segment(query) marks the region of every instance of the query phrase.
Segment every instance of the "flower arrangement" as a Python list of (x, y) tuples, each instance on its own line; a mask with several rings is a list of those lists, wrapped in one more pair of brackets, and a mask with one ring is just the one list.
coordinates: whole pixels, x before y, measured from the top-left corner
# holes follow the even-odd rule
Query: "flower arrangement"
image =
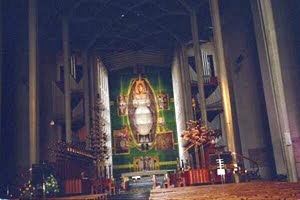
[(205, 125), (203, 125), (202, 126), (201, 121), (195, 121), (191, 120), (187, 122), (188, 128), (188, 129), (183, 131), (182, 136), (181, 134), (182, 139), (186, 141), (185, 150), (185, 151), (189, 151), (188, 150), (196, 145), (198, 146), (210, 144), (213, 144), (216, 138), (216, 132)]

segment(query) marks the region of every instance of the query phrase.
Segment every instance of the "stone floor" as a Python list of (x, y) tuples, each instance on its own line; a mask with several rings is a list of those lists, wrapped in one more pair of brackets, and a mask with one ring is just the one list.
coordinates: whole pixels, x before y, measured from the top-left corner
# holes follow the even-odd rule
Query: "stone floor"
[[(151, 177), (144, 177), (140, 179), (135, 181), (130, 180), (128, 190), (124, 191), (120, 191), (117, 195), (109, 196), (108, 197), (109, 200), (145, 200), (149, 198), (151, 189), (152, 189), (152, 185), (153, 185)], [(158, 177), (159, 181), (163, 182), (162, 181), (162, 177)]]
[(150, 195), (150, 191), (142, 193), (138, 192), (140, 193), (125, 193), (112, 196), (108, 196), (108, 199), (111, 200), (148, 200)]
[(265, 199), (274, 200), (293, 200), (300, 199), (300, 182), (296, 183), (278, 182), (255, 181), (251, 182), (236, 184), (212, 185), (194, 186), (180, 188), (158, 189), (151, 190), (150, 196), (149, 200), (209, 200), (261, 200)]

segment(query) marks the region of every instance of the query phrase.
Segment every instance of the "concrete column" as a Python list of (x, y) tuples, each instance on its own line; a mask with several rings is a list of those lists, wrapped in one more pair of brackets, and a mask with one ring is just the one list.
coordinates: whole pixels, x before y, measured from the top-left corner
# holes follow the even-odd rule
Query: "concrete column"
[(64, 70), (64, 84), (65, 104), (65, 124), (66, 138), (66, 142), (72, 142), (72, 138), (71, 121), (71, 100), (70, 91), (70, 62), (69, 35), (69, 28), (68, 19), (64, 16), (62, 23), (62, 32), (63, 46), (63, 50)]
[(192, 120), (193, 118), (192, 104), (191, 89), (191, 83), (189, 70), (189, 66), (187, 60), (186, 47), (183, 45), (181, 45), (180, 50), (180, 67), (182, 83), (183, 94), (184, 96), (184, 105), (185, 115), (185, 121)]
[(186, 127), (185, 115), (184, 106), (184, 101), (182, 87), (180, 66), (179, 55), (178, 49), (175, 50), (171, 69), (172, 77), (172, 81), (174, 96), (175, 117), (176, 121), (177, 133), (178, 146), (179, 154), (179, 161), (188, 159), (188, 153), (184, 151), (184, 141), (181, 137), (182, 132)]
[(88, 63), (87, 52), (84, 52), (83, 55), (83, 69), (84, 87), (84, 106), (85, 114), (84, 112), (85, 121), (86, 137), (86, 145), (87, 149), (89, 149), (91, 148), (90, 139), (90, 114), (89, 97), (89, 84), (88, 67)]
[(225, 63), (223, 43), (221, 28), (220, 19), (219, 13), (218, 0), (210, 0), (210, 10), (213, 28), (214, 43), (217, 57), (216, 59), (217, 61), (216, 66), (218, 69), (218, 76), (220, 84), (221, 94), (222, 98), (222, 102), (224, 113), (224, 118), (226, 135), (227, 145), (228, 150), (234, 152), (236, 151), (234, 132), (232, 118), (231, 102), (230, 101), (229, 88)]
[(29, 0), (28, 5), (28, 13), (29, 19), (28, 23), (29, 27), (28, 28), (29, 32), (28, 36), (29, 42), (29, 162), (30, 166), (38, 162), (37, 145), (37, 108), (37, 52), (37, 9), (36, 0)]
[(206, 103), (204, 91), (204, 82), (203, 78), (204, 74), (203, 69), (203, 65), (201, 53), (199, 44), (198, 29), (197, 20), (197, 16), (195, 11), (194, 10), (191, 14), (191, 25), (193, 41), (193, 45), (195, 60), (196, 67), (196, 71), (198, 78), (198, 82), (197, 80), (198, 86), (198, 90), (200, 98), (200, 102), (201, 118), (202, 121), (206, 126), (207, 122)]
[(293, 150), (286, 103), (281, 66), (278, 48), (276, 31), (275, 28), (272, 6), (272, 2), (269, 0), (259, 0), (251, 2), (251, 4), (253, 13), (255, 30), (262, 76), (263, 80), (264, 89), (267, 105), (268, 117), (271, 131), (272, 143), (277, 173), (284, 173), (287, 168), (287, 173), (289, 181), (296, 182), (297, 180), (297, 175)]

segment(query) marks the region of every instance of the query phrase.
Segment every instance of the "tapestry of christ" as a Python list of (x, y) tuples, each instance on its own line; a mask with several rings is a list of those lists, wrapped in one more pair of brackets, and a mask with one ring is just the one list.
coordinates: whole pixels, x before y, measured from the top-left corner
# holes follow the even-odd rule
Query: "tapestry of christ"
[(143, 80), (140, 75), (139, 78), (133, 82), (129, 96), (128, 110), (128, 114), (130, 125), (132, 132), (132, 134), (138, 146), (143, 150), (148, 150), (153, 144), (155, 137), (154, 135), (156, 130), (156, 118), (157, 113), (156, 112), (155, 97), (148, 82), (144, 78)]

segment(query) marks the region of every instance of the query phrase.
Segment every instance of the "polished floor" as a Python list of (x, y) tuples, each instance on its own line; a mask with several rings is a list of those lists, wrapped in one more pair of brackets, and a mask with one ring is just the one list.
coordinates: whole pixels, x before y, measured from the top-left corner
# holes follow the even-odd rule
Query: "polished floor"
[(255, 181), (251, 182), (235, 184), (213, 185), (194, 186), (182, 188), (159, 189), (151, 190), (149, 199), (152, 200), (217, 200), (262, 200), (266, 199), (271, 200), (293, 200), (300, 199), (300, 182), (296, 183), (278, 182)]

